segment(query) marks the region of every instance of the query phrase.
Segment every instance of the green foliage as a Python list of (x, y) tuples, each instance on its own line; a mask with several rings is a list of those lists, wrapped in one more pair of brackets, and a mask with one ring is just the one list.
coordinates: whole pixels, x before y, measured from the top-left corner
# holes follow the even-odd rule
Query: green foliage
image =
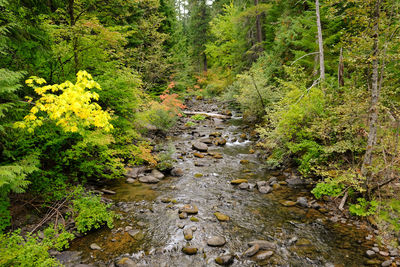
[(206, 117), (200, 114), (195, 114), (197, 115), (194, 115), (190, 118), (193, 120), (198, 121), (202, 121), (206, 119)]
[(49, 266), (61, 266), (61, 264), (49, 255), (48, 250), (52, 247), (47, 243), (42, 243), (38, 241), (37, 237), (32, 236), (31, 234), (27, 234), (25, 238), (20, 235), (20, 231), (19, 230), (6, 234), (0, 234), (0, 266), (24, 266), (31, 267), (40, 266), (44, 267)]
[(378, 219), (382, 220), (390, 224), (392, 229), (395, 231), (399, 231), (400, 229), (400, 220), (399, 222), (400, 216), (400, 200), (395, 199), (391, 199), (382, 203), (381, 204), (378, 215)]
[(75, 238), (74, 234), (71, 233), (66, 231), (63, 225), (59, 224), (58, 224), (56, 228), (53, 224), (51, 224), (43, 231), (44, 235), (44, 238), (42, 242), (44, 244), (59, 251), (69, 248), (69, 241), (73, 240)]
[(160, 171), (167, 171), (172, 169), (175, 162), (175, 161), (172, 157), (175, 152), (176, 152), (174, 147), (172, 145), (168, 145), (168, 146), (165, 151), (161, 152), (157, 155), (158, 160), (157, 167)]
[(318, 183), (315, 188), (311, 191), (317, 199), (318, 199), (325, 195), (330, 196), (338, 196), (342, 191), (343, 190), (343, 186), (334, 182), (335, 181), (326, 180), (326, 181)]
[(93, 229), (97, 229), (106, 224), (109, 228), (113, 228), (113, 220), (116, 216), (114, 212), (108, 210), (110, 206), (105, 204), (101, 202), (101, 197), (91, 194), (85, 195), (81, 193), (77, 198), (73, 200), (73, 215), (78, 232), (85, 233)]
[(375, 200), (368, 201), (364, 198), (358, 198), (357, 201), (359, 203), (355, 204), (351, 204), (349, 208), (350, 213), (354, 214), (352, 215), (363, 216), (368, 216), (373, 215), (376, 213), (377, 209), (379, 203)]
[(193, 127), (197, 125), (195, 122), (189, 121), (185, 123), (185, 126), (188, 127)]

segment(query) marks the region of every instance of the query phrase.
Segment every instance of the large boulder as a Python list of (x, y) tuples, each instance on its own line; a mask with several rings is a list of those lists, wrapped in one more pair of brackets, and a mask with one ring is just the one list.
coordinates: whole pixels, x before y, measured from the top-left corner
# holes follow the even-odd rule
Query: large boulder
[(160, 180), (150, 175), (145, 176), (141, 177), (140, 176), (139, 181), (143, 183), (148, 183), (152, 184), (160, 182)]
[(207, 152), (208, 148), (207, 144), (197, 141), (193, 143), (192, 144), (192, 148), (201, 152)]

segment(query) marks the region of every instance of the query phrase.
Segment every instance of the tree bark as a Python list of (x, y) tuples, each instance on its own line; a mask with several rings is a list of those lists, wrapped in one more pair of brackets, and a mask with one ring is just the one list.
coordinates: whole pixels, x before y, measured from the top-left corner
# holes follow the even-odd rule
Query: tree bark
[[(256, 20), (256, 37), (257, 43), (260, 47), (261, 50), (262, 48), (262, 46), (261, 45), (263, 40), (262, 39), (262, 35), (261, 20), (261, 16), (257, 11)], [(254, 5), (257, 6), (259, 1), (258, 0), (254, 0)]]
[(319, 52), (320, 66), (320, 77), (321, 81), (325, 80), (325, 75), (324, 56), (324, 52), (323, 43), (322, 30), (320, 18), (320, 7), (319, 0), (317, 0), (315, 1), (316, 7), (316, 15), (317, 19), (318, 37)]
[(72, 44), (74, 63), (74, 67), (75, 75), (78, 71), (78, 66), (79, 62), (78, 57), (78, 38), (77, 33), (75, 33), (73, 28), (75, 25), (76, 24), (74, 10), (74, 1), (76, 0), (69, 0), (68, 3), (68, 12), (70, 19), (70, 23), (71, 31), (73, 35), (72, 40)]
[(372, 154), (376, 143), (377, 133), (377, 123), (378, 119), (379, 111), (378, 107), (379, 103), (380, 92), (379, 87), (379, 60), (378, 58), (380, 53), (378, 40), (379, 34), (380, 5), (381, 0), (377, 0), (374, 13), (374, 30), (373, 39), (372, 64), (372, 69), (371, 92), (371, 100), (369, 112), (369, 128), (368, 139), (365, 153), (361, 169), (361, 173), (366, 179), (364, 186), (368, 193), (368, 188), (371, 178), (371, 174), (368, 169), (372, 162)]
[(340, 49), (340, 54), (338, 68), (338, 83), (339, 87), (345, 86), (344, 85), (344, 71), (343, 54), (343, 48)]

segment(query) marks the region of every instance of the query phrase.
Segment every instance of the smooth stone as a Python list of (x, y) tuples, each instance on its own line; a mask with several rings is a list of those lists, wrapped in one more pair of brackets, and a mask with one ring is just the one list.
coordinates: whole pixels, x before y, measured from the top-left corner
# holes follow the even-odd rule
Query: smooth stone
[(273, 189), (276, 190), (280, 189), (281, 187), (281, 185), (277, 183), (276, 183), (272, 185)]
[(298, 186), (306, 184), (306, 182), (299, 177), (294, 177), (286, 179), (287, 184), (290, 186)]
[(379, 248), (377, 247), (373, 247), (372, 250), (377, 253), (379, 252)]
[(126, 226), (124, 230), (127, 232), (133, 229), (133, 227), (131, 226)]
[(163, 179), (165, 176), (163, 173), (156, 169), (153, 169), (151, 173), (151, 177), (152, 176), (158, 179)]
[(302, 197), (298, 197), (296, 202), (298, 202), (296, 203), (302, 207), (307, 208), (309, 207), (309, 205), (307, 199), (308, 198)]
[(265, 181), (260, 181), (256, 182), (257, 189), (258, 188), (268, 185), (267, 184), (267, 182)]
[(259, 245), (258, 244), (254, 244), (254, 245), (247, 249), (243, 254), (244, 256), (249, 257), (250, 257), (256, 254), (260, 249)]
[(190, 229), (194, 232), (198, 229), (197, 228), (196, 226), (192, 226)]
[(310, 240), (303, 238), (299, 239), (296, 243), (296, 246), (310, 246), (312, 244)]
[(286, 207), (291, 207), (296, 205), (296, 202), (288, 200), (284, 201), (280, 201), (281, 204)]
[(95, 243), (92, 243), (90, 246), (91, 249), (94, 250), (101, 250), (101, 247)]
[(398, 250), (394, 249), (392, 250), (390, 250), (389, 254), (390, 252), (390, 256), (395, 257), (399, 256), (399, 254)]
[(194, 177), (199, 178), (203, 177), (203, 174), (199, 173), (195, 173), (194, 176)]
[(127, 178), (126, 181), (126, 183), (131, 184), (135, 183), (136, 180), (132, 178)]
[(237, 180), (232, 180), (230, 183), (233, 185), (237, 185), (243, 183), (248, 183), (248, 180), (246, 179), (235, 179)]
[(177, 226), (178, 228), (182, 229), (186, 226), (182, 223), (178, 223)]
[(388, 257), (389, 255), (389, 253), (384, 251), (380, 251), (379, 254), (385, 257)]
[(207, 144), (197, 141), (197, 142), (192, 143), (192, 148), (201, 152), (205, 152), (209, 149), (208, 148)]
[(198, 249), (193, 247), (184, 247), (183, 249), (182, 247), (182, 252), (188, 255), (192, 255), (197, 254)]
[(142, 167), (137, 167), (129, 169), (128, 170), (127, 175), (126, 173), (126, 177), (135, 178), (137, 178), (139, 174), (143, 173), (146, 169), (146, 167), (144, 166), (140, 166)]
[(221, 137), (222, 135), (222, 133), (220, 132), (213, 132), (209, 134), (209, 137)]
[(230, 265), (234, 262), (234, 256), (232, 255), (221, 255), (223, 256), (218, 256), (215, 260), (215, 261), (217, 264), (225, 266)]
[(240, 164), (244, 164), (242, 165), (247, 164), (249, 163), (249, 160), (242, 159), (241, 161), (240, 159)]
[(277, 178), (276, 177), (272, 177), (268, 180), (268, 184), (272, 185), (270, 184), (275, 183), (277, 182)]
[(117, 266), (120, 267), (135, 267), (137, 266), (135, 262), (132, 259), (125, 257), (121, 259), (117, 262)]
[(227, 140), (223, 138), (217, 138), (214, 140), (214, 144), (218, 146), (224, 146), (227, 142)]
[(196, 217), (192, 216), (190, 219), (190, 221), (194, 222), (198, 222), (200, 220)]
[(392, 260), (387, 260), (383, 262), (382, 262), (381, 266), (383, 267), (387, 267), (391, 265), (392, 264)]
[(188, 240), (188, 241), (193, 239), (193, 230), (192, 232), (191, 228), (185, 228), (183, 232), (184, 236), (185, 239)]
[(107, 194), (114, 195), (116, 194), (116, 192), (111, 190), (105, 189), (101, 189), (102, 192)]
[(127, 231), (129, 235), (133, 237), (134, 239), (140, 232), (140, 230), (134, 229), (136, 230), (131, 230)]
[(173, 168), (171, 171), (171, 175), (176, 177), (180, 177), (184, 175), (182, 174), (184, 174), (182, 169), (180, 168)]
[(272, 251), (261, 251), (256, 254), (256, 259), (259, 260), (264, 260), (269, 258), (275, 253)]
[(179, 212), (183, 213), (192, 214), (197, 214), (198, 212), (198, 207), (196, 205), (192, 204), (186, 204), (188, 205), (184, 205), (181, 209), (180, 207)]
[(212, 156), (213, 158), (218, 159), (222, 159), (223, 157), (224, 156), (220, 153), (214, 153)]
[(219, 221), (228, 221), (230, 220), (229, 216), (228, 216), (224, 214), (219, 212), (215, 212), (214, 214)]
[(247, 183), (241, 183), (239, 186), (240, 189), (245, 190), (249, 188), (249, 184)]
[(179, 218), (182, 219), (186, 219), (188, 217), (187, 213), (183, 212), (179, 214)]
[(213, 140), (210, 138), (203, 138), (198, 140), (200, 141), (198, 142), (201, 142), (207, 144), (213, 144)]
[(272, 192), (272, 188), (269, 186), (262, 186), (260, 187), (259, 187), (258, 191), (263, 194), (267, 194), (271, 192)]
[(209, 246), (216, 247), (223, 246), (226, 242), (225, 238), (221, 236), (214, 236), (210, 237), (207, 241), (207, 243)]
[(205, 164), (201, 162), (195, 161), (194, 164), (196, 167), (204, 167), (205, 165)]
[(194, 156), (198, 158), (204, 158), (205, 156), (205, 155), (201, 153), (196, 152), (192, 154), (194, 155)]
[(272, 242), (264, 240), (255, 240), (248, 243), (249, 248), (250, 247), (253, 246), (257, 244), (258, 245), (260, 249), (267, 250), (272, 250), (276, 249), (276, 244)]
[(143, 183), (148, 183), (152, 184), (160, 182), (160, 180), (152, 176), (148, 175), (149, 176), (144, 176), (139, 178), (139, 181)]

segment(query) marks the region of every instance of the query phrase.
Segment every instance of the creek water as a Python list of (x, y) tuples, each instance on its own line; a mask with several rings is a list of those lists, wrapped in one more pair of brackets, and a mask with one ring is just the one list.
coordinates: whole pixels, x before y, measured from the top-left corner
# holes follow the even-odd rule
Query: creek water
[[(290, 207), (282, 206), (282, 201), (290, 200), (295, 201), (301, 196), (313, 200), (307, 188), (299, 187), (295, 188), (284, 185), (268, 194), (259, 193), (257, 188), (242, 190), (230, 183), (233, 179), (246, 178), (252, 185), (259, 181), (268, 181), (272, 176), (277, 177), (278, 182), (287, 179), (284, 175), (266, 169), (256, 153), (250, 153), (254, 145), (253, 141), (239, 137), (244, 133), (247, 126), (240, 117), (233, 116), (230, 120), (208, 119), (199, 122), (193, 127), (184, 127), (185, 118), (180, 123), (180, 130), (162, 142), (175, 148), (173, 157), (177, 159), (175, 167), (183, 169), (183, 176), (179, 177), (168, 176), (156, 185), (136, 183), (128, 184), (123, 181), (113, 183), (109, 188), (117, 193), (111, 197), (115, 204), (114, 208), (121, 216), (113, 230), (104, 228), (77, 239), (72, 244), (70, 251), (81, 251), (84, 263), (100, 266), (114, 266), (122, 257), (128, 257), (140, 266), (218, 266), (215, 262), (215, 258), (224, 254), (234, 254), (235, 258), (232, 266), (363, 266), (367, 260), (364, 256), (371, 243), (365, 239), (367, 232), (351, 221), (335, 222), (329, 219), (330, 215), (322, 209), (303, 208), (297, 205)], [(253, 257), (245, 257), (241, 254), (248, 249), (248, 242), (258, 239), (272, 241), (277, 245), (272, 257), (259, 262)], [(193, 156), (192, 142), (208, 136), (213, 132), (219, 132), (228, 142), (223, 146), (210, 145), (204, 159)], [(185, 219), (179, 219), (178, 209), (185, 204), (195, 204), (198, 208), (198, 213)], [(223, 247), (209, 247), (206, 242), (210, 236), (223, 236), (227, 242)], [(183, 232), (178, 226), (186, 228), (195, 227), (192, 240), (186, 242)], [(217, 211), (229, 216), (230, 220), (226, 222), (219, 222), (213, 214)], [(197, 255), (186, 255), (181, 251), (186, 246), (198, 248)], [(202, 104), (201, 108), (212, 112), (219, 109), (216, 104)], [(90, 250), (90, 243), (97, 243), (103, 250)], [(217, 159), (209, 154), (220, 153), (223, 158)]]

